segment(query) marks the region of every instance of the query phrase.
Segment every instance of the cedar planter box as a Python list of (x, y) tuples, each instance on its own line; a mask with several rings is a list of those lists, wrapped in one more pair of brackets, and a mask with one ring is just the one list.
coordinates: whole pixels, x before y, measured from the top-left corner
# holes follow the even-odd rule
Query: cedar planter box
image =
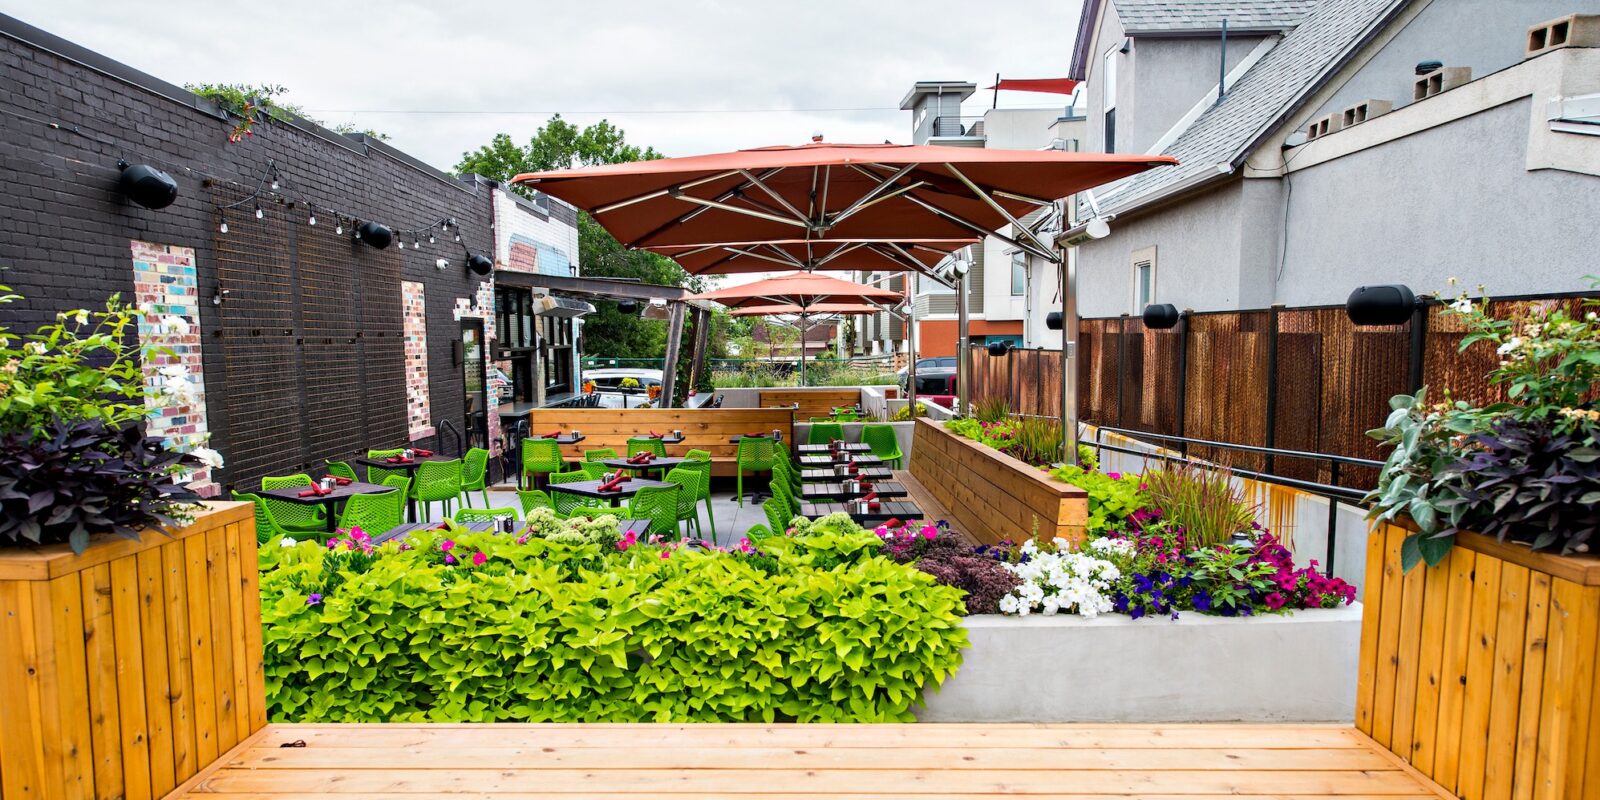
[(1087, 492), (1076, 487), (1050, 478), (1045, 471), (972, 440), (951, 433), (940, 423), (918, 418), (915, 427), (910, 470), (914, 478), (949, 511), (954, 528), (985, 544), (1008, 539), (1018, 543), (1036, 535), (1046, 541), (1058, 537), (1071, 541), (1082, 540), (1087, 513)]
[(82, 556), (64, 546), (0, 550), (0, 797), (93, 797), (160, 798), (266, 724), (255, 524), (248, 503), (214, 502), (189, 526), (172, 537), (150, 530), (137, 541), (113, 537), (98, 538)]
[(1378, 524), (1369, 539), (1356, 719), (1356, 726), (1449, 791), (1466, 798), (1551, 797), (1600, 797), (1600, 634), (1600, 558), (1539, 553), (1477, 534), (1462, 534), (1442, 564), (1401, 573), (1400, 545), (1411, 531), (1400, 525)]

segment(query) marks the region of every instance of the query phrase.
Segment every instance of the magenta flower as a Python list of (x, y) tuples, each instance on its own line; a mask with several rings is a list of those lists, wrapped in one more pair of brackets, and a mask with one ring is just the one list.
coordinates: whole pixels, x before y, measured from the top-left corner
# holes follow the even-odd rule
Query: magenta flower
[(938, 534), (938, 528), (934, 525), (927, 525), (921, 528), (920, 532), (925, 539), (935, 539)]
[(474, 566), (482, 566), (487, 560), (486, 554), (480, 551), (473, 555), (472, 562)]
[(455, 545), (454, 541), (448, 539), (441, 542), (440, 547), (441, 551), (447, 552), (453, 549)]
[(446, 554), (444, 558), (444, 563), (448, 565), (453, 565), (457, 563), (457, 559), (452, 555)]
[(1122, 476), (1120, 472), (1111, 472), (1107, 473), (1107, 477), (1113, 480), (1120, 480)]
[(665, 559), (670, 559), (670, 551), (666, 550), (662, 550), (660, 554), (660, 558)]
[(336, 538), (331, 538), (327, 541), (326, 545), (329, 550), (336, 550), (340, 543), (340, 540)]
[(639, 541), (636, 533), (631, 530), (617, 542), (616, 546), (619, 551), (625, 552)]

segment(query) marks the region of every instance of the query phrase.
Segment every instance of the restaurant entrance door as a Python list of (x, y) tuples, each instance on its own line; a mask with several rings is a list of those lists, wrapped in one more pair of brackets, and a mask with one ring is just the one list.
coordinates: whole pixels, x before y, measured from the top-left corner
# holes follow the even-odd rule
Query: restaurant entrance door
[(488, 448), (488, 406), (484, 326), (481, 319), (463, 319), (461, 332), (462, 340), (462, 366), (463, 406), (465, 413), (466, 447)]

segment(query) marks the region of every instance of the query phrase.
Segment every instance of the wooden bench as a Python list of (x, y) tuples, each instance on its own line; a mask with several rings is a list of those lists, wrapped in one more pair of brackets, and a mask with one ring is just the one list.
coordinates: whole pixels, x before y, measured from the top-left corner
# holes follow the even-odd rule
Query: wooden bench
[(807, 422), (814, 417), (826, 417), (830, 415), (833, 408), (843, 406), (853, 407), (862, 401), (859, 389), (785, 390), (760, 390), (759, 401), (762, 407), (787, 406), (799, 404), (794, 416), (797, 421)]
[(793, 442), (793, 415), (789, 409), (586, 409), (542, 408), (529, 411), (530, 429), (536, 436), (559, 428), (565, 433), (577, 428), (585, 438), (582, 442), (562, 447), (566, 459), (580, 462), (586, 450), (609, 448), (621, 455), (627, 453), (627, 439), (654, 431), (666, 435), (675, 430), (683, 431), (686, 441), (665, 446), (669, 455), (681, 456), (691, 449), (707, 450), (712, 454), (714, 475), (735, 475), (737, 445), (729, 441), (732, 436), (749, 433), (767, 433), (780, 429), (786, 442)]

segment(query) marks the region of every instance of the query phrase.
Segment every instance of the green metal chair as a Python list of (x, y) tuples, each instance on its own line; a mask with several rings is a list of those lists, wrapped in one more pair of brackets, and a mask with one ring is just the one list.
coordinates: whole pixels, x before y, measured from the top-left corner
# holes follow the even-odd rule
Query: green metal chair
[[(326, 533), (327, 527), (326, 510), (321, 505), (301, 504), (269, 497), (263, 497), (279, 526), (292, 532), (307, 533)], [(309, 475), (298, 473), (289, 475), (263, 477), (261, 484), (263, 490), (308, 487), (315, 485)]]
[(789, 519), (799, 514), (799, 506), (794, 495), (784, 481), (774, 481), (772, 497), (780, 502), (780, 506), (785, 512)]
[(613, 459), (618, 457), (615, 450), (610, 448), (599, 448), (592, 450), (585, 451), (584, 460), (579, 466), (588, 474), (591, 479), (598, 480), (603, 478), (606, 473), (613, 469), (602, 463), (603, 459)]
[(509, 518), (520, 523), (523, 516), (517, 509), (507, 507), (482, 509), (467, 507), (456, 511), (452, 518), (455, 523), (462, 524), (474, 522), (496, 522), (501, 519)]
[(359, 481), (360, 479), (351, 465), (345, 462), (331, 460), (326, 462), (328, 475), (345, 478), (352, 481)]
[(549, 494), (541, 490), (520, 490), (516, 492), (524, 517), (535, 508), (547, 508), (554, 509), (554, 505)]
[(699, 470), (701, 474), (701, 482), (697, 493), (698, 499), (704, 503), (712, 534), (713, 544), (717, 539), (715, 524), (715, 514), (711, 499), (710, 490), (713, 466), (711, 453), (705, 450), (693, 449), (686, 452), (685, 457), (691, 460), (680, 465), (680, 468), (693, 468)]
[(336, 526), (344, 530), (358, 528), (370, 535), (380, 534), (403, 524), (410, 481), (403, 477), (398, 478), (390, 477), (386, 482), (394, 481), (395, 491), (378, 494), (353, 495), (346, 500)]
[(660, 439), (651, 437), (630, 437), (627, 442), (627, 456), (631, 457), (641, 452), (650, 452), (663, 457), (667, 455), (665, 445)]
[(790, 491), (791, 496), (798, 495), (801, 484), (798, 472), (789, 462), (780, 458), (774, 463), (773, 478), (773, 483), (783, 483)]
[(452, 505), (458, 498), (461, 493), (462, 462), (459, 458), (448, 461), (426, 461), (419, 464), (412, 492), (412, 496), (419, 504), (423, 504), (422, 516), (425, 520), (430, 515), (432, 504), (438, 502), (442, 503), (445, 515), (451, 513)]
[(683, 532), (686, 537), (691, 521), (697, 536), (703, 536), (698, 513), (700, 484), (702, 480), (700, 468), (684, 464), (669, 470), (666, 476), (666, 482), (676, 484), (680, 490), (677, 496), (676, 521), (683, 524)]
[(233, 492), (232, 497), (235, 501), (250, 502), (254, 505), (254, 510), (258, 543), (263, 545), (277, 541), (283, 537), (295, 538), (293, 534), (283, 528), (277, 523), (264, 499), (258, 495), (247, 493)]
[(618, 457), (616, 450), (612, 448), (597, 448), (584, 451), (584, 458), (585, 462), (591, 462), (600, 461), (608, 459), (614, 459)]
[(759, 472), (769, 472), (775, 468), (776, 456), (773, 440), (763, 437), (741, 438), (738, 443), (736, 454), (736, 490), (738, 494), (738, 503), (742, 508), (745, 495), (742, 490), (742, 479), (746, 471)]
[(843, 440), (844, 436), (842, 425), (836, 422), (819, 422), (813, 421), (810, 427), (808, 438), (808, 444), (827, 444), (835, 440)]
[(629, 501), (626, 516), (631, 519), (649, 519), (649, 532), (667, 536), (677, 531), (680, 486), (648, 487), (639, 490)]
[[(387, 479), (393, 477), (411, 478), (411, 472), (407, 469), (398, 469), (373, 466), (369, 465), (366, 469), (367, 482), (381, 484), (386, 483)], [(367, 450), (367, 459), (382, 459), (402, 455), (404, 451), (400, 448), (373, 450)]]
[(872, 454), (881, 458), (890, 469), (899, 469), (901, 460), (903, 456), (895, 430), (890, 424), (869, 424), (862, 427), (861, 440), (870, 446)]
[[(559, 445), (554, 439), (525, 439), (522, 443), (522, 468), (518, 487), (534, 489), (538, 488), (538, 475), (542, 473), (549, 475), (562, 471), (566, 465)], [(525, 486), (522, 479), (526, 479)]]
[(775, 495), (763, 502), (761, 507), (767, 518), (769, 527), (776, 533), (787, 531), (792, 516), (780, 498)]
[[(552, 507), (560, 517), (572, 516), (576, 509), (603, 507), (598, 500), (555, 490), (550, 491)], [(567, 483), (574, 483), (592, 480), (586, 471), (579, 470), (564, 472), (556, 472), (549, 475), (548, 482), (551, 487)]]
[(468, 450), (463, 458), (461, 481), (461, 497), (463, 507), (470, 507), (470, 491), (479, 491), (487, 508), (489, 504), (486, 488), (487, 476), (487, 465), (490, 454), (488, 449), (473, 447)]

